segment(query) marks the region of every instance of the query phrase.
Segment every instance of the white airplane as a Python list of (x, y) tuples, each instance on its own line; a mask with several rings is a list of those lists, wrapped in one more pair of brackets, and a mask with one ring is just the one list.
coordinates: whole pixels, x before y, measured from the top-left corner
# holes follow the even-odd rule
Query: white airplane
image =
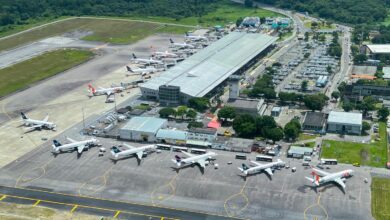
[(52, 122), (49, 122), (48, 119), (49, 119), (49, 115), (48, 115), (42, 120), (36, 120), (28, 118), (23, 112), (21, 112), (21, 116), (24, 124), (25, 126), (29, 126), (27, 129), (27, 131), (32, 131), (36, 129), (41, 130), (39, 129), (45, 128), (51, 130), (55, 130), (56, 126), (57, 125)]
[(174, 53), (171, 53), (167, 51), (163, 52), (161, 52), (157, 51), (153, 53), (153, 57), (154, 56), (161, 58), (174, 58), (178, 57), (178, 55)]
[(349, 169), (334, 173), (330, 173), (320, 170), (313, 168), (312, 172), (313, 178), (308, 177), (304, 177), (307, 179), (312, 182), (315, 186), (319, 186), (322, 184), (329, 182), (334, 182), (336, 183), (345, 189), (346, 186), (344, 182), (345, 182), (346, 178), (352, 176), (353, 170)]
[(176, 163), (177, 166), (180, 167), (185, 164), (195, 164), (195, 163), (200, 165), (200, 167), (205, 168), (205, 165), (209, 163), (208, 159), (209, 160), (216, 156), (217, 154), (213, 152), (208, 152), (204, 154), (200, 155), (194, 155), (184, 151), (180, 151), (187, 156), (189, 157), (184, 159), (181, 158), (177, 155), (175, 155), (175, 159), (172, 159), (173, 162)]
[(90, 83), (88, 86), (90, 94), (94, 96), (105, 95), (109, 96), (115, 93), (119, 93), (123, 91), (125, 88), (121, 86), (108, 88), (104, 88), (100, 87), (97, 89), (95, 89)]
[(242, 168), (240, 167), (238, 167), (239, 170), (246, 175), (257, 173), (263, 171), (267, 172), (271, 177), (273, 174), (272, 170), (273, 168), (279, 166), (281, 166), (285, 163), (281, 160), (279, 158), (276, 162), (272, 162), (265, 164), (261, 164), (254, 161), (249, 161), (252, 163), (256, 165), (256, 166), (250, 168), (244, 164), (242, 164)]
[(127, 70), (128, 71), (132, 73), (140, 74), (141, 75), (145, 75), (149, 73), (153, 73), (158, 71), (159, 70), (153, 67), (141, 68), (132, 68), (128, 66), (126, 66)]
[(154, 145), (148, 145), (140, 147), (135, 147), (125, 144), (123, 144), (124, 146), (128, 148), (128, 150), (121, 151), (118, 147), (114, 146), (113, 148), (112, 146), (111, 153), (112, 155), (114, 160), (116, 160), (134, 155), (138, 157), (139, 162), (142, 158), (145, 151), (151, 150), (156, 148), (156, 146)]
[(132, 61), (134, 61), (138, 63), (143, 63), (148, 65), (155, 64), (163, 64), (163, 62), (162, 61), (151, 59), (153, 58), (147, 59), (137, 58), (135, 54), (134, 53), (132, 54), (133, 58)]
[(190, 44), (184, 43), (175, 43), (171, 38), (170, 40), (171, 44), (176, 47), (181, 48), (195, 48), (195, 46)]
[(59, 141), (55, 140), (53, 140), (53, 146), (52, 144), (53, 149), (53, 153), (57, 154), (58, 153), (72, 151), (76, 151), (77, 149), (78, 154), (81, 154), (82, 153), (84, 149), (88, 149), (91, 146), (95, 146), (97, 145), (99, 141), (98, 140), (94, 138), (82, 141), (76, 141), (70, 138), (67, 138), (67, 140), (71, 143), (62, 145)]
[(203, 36), (197, 35), (189, 35), (187, 31), (186, 34), (185, 38), (190, 40), (197, 41), (203, 40), (208, 41), (208, 38)]

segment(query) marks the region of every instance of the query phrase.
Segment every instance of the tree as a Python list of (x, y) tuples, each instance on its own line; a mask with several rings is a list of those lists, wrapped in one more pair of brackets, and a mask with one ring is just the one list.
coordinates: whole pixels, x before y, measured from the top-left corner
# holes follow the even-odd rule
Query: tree
[(370, 128), (371, 130), (371, 126), (368, 122), (364, 121), (362, 123), (362, 131), (365, 132), (369, 130)]
[(236, 27), (239, 27), (243, 21), (243, 19), (244, 18), (240, 17), (236, 20)]
[(265, 137), (266, 133), (265, 130), (267, 129), (276, 128), (277, 126), (277, 124), (272, 116), (260, 116), (255, 119), (256, 128), (256, 133), (264, 137)]
[(326, 38), (327, 37), (323, 34), (319, 35), (319, 41), (321, 42), (325, 42)]
[(311, 95), (306, 95), (303, 100), (306, 107), (313, 111), (317, 110), (321, 111), (324, 106), (325, 106), (326, 102), (329, 98), (324, 95), (325, 94), (317, 93), (319, 94)]
[(354, 63), (357, 64), (362, 64), (367, 60), (367, 56), (364, 54), (360, 54), (356, 55), (353, 59)]
[(186, 113), (188, 109), (188, 107), (186, 106), (179, 106), (177, 109), (177, 114), (176, 112), (177, 116), (181, 116), (182, 118), (183, 120), (183, 118)]
[(352, 103), (350, 102), (344, 102), (342, 106), (342, 108), (343, 108), (345, 112), (349, 112), (349, 111), (353, 110), (354, 107)]
[(308, 81), (307, 80), (303, 80), (301, 84), (301, 89), (302, 91), (306, 91), (308, 87)]
[(297, 119), (293, 119), (293, 120), (287, 123), (284, 128), (284, 132), (285, 138), (294, 140), (298, 137), (300, 132), (301, 126), (298, 120)]
[(365, 96), (367, 97), (364, 97), (362, 102), (356, 107), (363, 112), (363, 115), (367, 115), (368, 111), (372, 111), (375, 110), (375, 104), (376, 102), (374, 98), (370, 96)]
[(253, 7), (253, 0), (245, 0), (244, 4), (246, 8), (247, 7), (249, 8)]
[(222, 108), (218, 111), (218, 118), (224, 119), (222, 120), (225, 121), (228, 119), (234, 119), (236, 115), (235, 109), (234, 108), (229, 106), (226, 106)]
[(304, 58), (306, 59), (310, 57), (310, 52), (309, 54), (308, 52), (304, 54)]
[(250, 138), (254, 136), (256, 132), (256, 127), (255, 120), (251, 115), (247, 114), (237, 115), (233, 122), (233, 128), (237, 134), (241, 137)]
[(334, 73), (333, 72), (332, 67), (328, 65), (327, 68), (327, 72), (330, 74)]
[(383, 106), (383, 107), (378, 110), (377, 112), (378, 116), (381, 121), (385, 121), (386, 123), (387, 119), (388, 115), (389, 117), (389, 109)]
[(209, 100), (206, 98), (190, 98), (188, 102), (190, 108), (192, 108), (200, 112), (204, 112), (209, 106)]
[(272, 140), (273, 142), (281, 140), (283, 137), (284, 136), (283, 129), (282, 129), (278, 127), (275, 128), (267, 129), (265, 131), (266, 134), (265, 137)]
[(196, 111), (192, 109), (188, 109), (188, 111), (186, 113), (186, 117), (191, 119), (195, 119), (197, 115), (197, 112)]
[(346, 82), (342, 81), (344, 82), (341, 82), (337, 88), (340, 92), (342, 94), (343, 94), (347, 85)]
[(190, 129), (191, 128), (202, 128), (203, 127), (203, 123), (201, 122), (200, 122), (193, 121), (189, 122), (188, 126), (186, 127)]
[(309, 38), (309, 32), (305, 32), (304, 37), (304, 41), (308, 42)]
[(331, 95), (331, 97), (337, 100), (340, 96), (340, 92), (336, 91), (333, 91)]
[(175, 109), (168, 107), (164, 108), (163, 108), (159, 110), (159, 113), (160, 117), (164, 118), (168, 118), (170, 116), (174, 116), (176, 113)]

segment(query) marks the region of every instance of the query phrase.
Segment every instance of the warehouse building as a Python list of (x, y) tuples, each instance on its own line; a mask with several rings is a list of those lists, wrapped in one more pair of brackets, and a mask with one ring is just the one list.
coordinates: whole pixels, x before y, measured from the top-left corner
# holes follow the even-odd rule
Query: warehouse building
[(151, 79), (140, 87), (144, 99), (159, 100), (161, 104), (168, 105), (177, 105), (177, 103), (186, 103), (190, 98), (197, 97), (204, 97), (206, 94), (218, 92), (218, 86), (222, 84), (233, 74), (240, 74), (256, 62), (259, 58), (265, 54), (278, 38), (263, 34), (252, 34), (241, 32), (232, 32), (221, 39), (213, 43), (162, 74), (158, 77)]
[(213, 142), (216, 139), (217, 135), (217, 129), (209, 128), (191, 128), (188, 132), (187, 139), (190, 140), (196, 140)]
[(327, 130), (330, 132), (342, 133), (355, 134), (360, 135), (362, 130), (362, 114), (360, 113), (348, 112), (341, 112), (331, 111), (328, 118), (327, 125)]
[(263, 115), (267, 107), (265, 103), (264, 99), (256, 100), (258, 99), (236, 99), (234, 100), (228, 100), (230, 101), (226, 103), (226, 106), (229, 106), (234, 108), (238, 114), (249, 114), (255, 116)]
[(368, 45), (363, 45), (361, 48), (361, 52), (366, 54), (369, 58), (373, 59), (377, 59), (378, 58), (382, 55), (386, 55), (390, 54), (390, 44), (366, 44)]
[(151, 117), (132, 117), (126, 125), (119, 130), (119, 134), (121, 139), (128, 140), (136, 141), (151, 142), (156, 142), (157, 140), (156, 135), (159, 130), (159, 129), (167, 127), (168, 120), (164, 119)]
[(320, 132), (324, 131), (325, 124), (326, 118), (325, 114), (321, 112), (306, 112), (304, 117), (303, 119), (302, 128), (303, 130)]
[(156, 135), (157, 141), (164, 143), (178, 145), (184, 145), (186, 144), (187, 136), (187, 132), (179, 130), (167, 129), (159, 129)]
[(290, 146), (290, 150), (289, 148), (287, 155), (288, 157), (299, 158), (303, 158), (305, 156), (311, 156), (313, 152), (313, 149), (308, 147), (294, 146)]

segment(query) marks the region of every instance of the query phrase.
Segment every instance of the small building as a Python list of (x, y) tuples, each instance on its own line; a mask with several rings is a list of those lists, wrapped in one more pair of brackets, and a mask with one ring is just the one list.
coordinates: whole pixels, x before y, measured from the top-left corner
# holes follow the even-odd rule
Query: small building
[(256, 27), (260, 26), (261, 22), (260, 24), (260, 18), (258, 17), (246, 17), (242, 20), (244, 21), (240, 24), (243, 26), (248, 27)]
[(389, 109), (390, 111), (390, 100), (383, 100), (383, 106)]
[(256, 100), (258, 99), (236, 99), (235, 100), (231, 100), (231, 101), (226, 103), (226, 107), (227, 106), (233, 107), (236, 111), (237, 113), (242, 114), (249, 114), (254, 116), (263, 115), (265, 111), (267, 106), (265, 103), (264, 99)]
[(311, 156), (313, 152), (313, 149), (308, 147), (294, 146), (290, 146), (290, 150), (289, 148), (287, 155), (288, 157), (299, 158), (303, 158), (305, 156)]
[(229, 138), (227, 143), (226, 145), (226, 149), (232, 151), (237, 152), (250, 153), (252, 149), (253, 143), (254, 145), (254, 140), (252, 139), (234, 138)]
[(187, 140), (196, 140), (213, 142), (216, 139), (217, 135), (217, 129), (209, 128), (191, 128), (188, 132), (187, 136)]
[(277, 106), (276, 106), (272, 108), (271, 112), (271, 116), (276, 117), (278, 117), (280, 114), (282, 110), (282, 108)]
[(190, 147), (201, 148), (210, 148), (212, 147), (212, 143), (206, 140), (187, 140), (186, 142), (186, 146)]
[(186, 144), (187, 136), (187, 132), (181, 130), (167, 129), (159, 129), (156, 135), (157, 140), (160, 142), (170, 144), (180, 145), (184, 145)]
[(322, 131), (324, 130), (326, 117), (324, 113), (318, 112), (306, 112), (305, 117), (304, 115), (302, 126), (303, 130), (316, 131)]
[(343, 112), (331, 111), (328, 118), (327, 125), (327, 130), (330, 132), (342, 133), (355, 134), (361, 134), (362, 128), (362, 114), (360, 113), (348, 112)]
[(389, 80), (390, 78), (390, 67), (383, 67), (383, 71), (382, 69), (384, 76), (383, 74), (383, 79)]
[(156, 140), (156, 135), (159, 129), (164, 128), (167, 126), (168, 121), (165, 119), (150, 117), (134, 117), (129, 120), (126, 125), (119, 130), (119, 135), (121, 139), (137, 141), (151, 142), (155, 142), (157, 139)]

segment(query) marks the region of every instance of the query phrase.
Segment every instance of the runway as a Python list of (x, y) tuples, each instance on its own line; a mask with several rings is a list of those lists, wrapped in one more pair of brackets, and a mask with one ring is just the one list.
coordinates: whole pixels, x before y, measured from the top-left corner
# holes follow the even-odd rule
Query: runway
[(198, 212), (193, 212), (176, 209), (132, 203), (101, 199), (91, 197), (79, 196), (51, 192), (38, 189), (17, 188), (2, 186), (0, 186), (0, 201), (5, 202), (25, 204), (30, 204), (36, 206), (54, 207), (58, 209), (68, 210), (71, 212), (83, 212), (92, 214), (125, 219), (156, 219), (173, 220), (186, 219), (201, 220), (208, 219), (219, 220), (238, 219)]

